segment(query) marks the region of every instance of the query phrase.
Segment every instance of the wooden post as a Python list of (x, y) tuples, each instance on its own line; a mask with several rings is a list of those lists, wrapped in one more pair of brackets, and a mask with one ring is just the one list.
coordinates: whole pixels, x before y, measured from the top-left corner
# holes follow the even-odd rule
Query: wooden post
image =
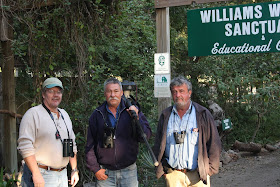
[[(157, 48), (157, 53), (170, 53), (170, 32), (169, 13), (169, 7), (165, 8), (160, 8), (156, 9), (156, 20)], [(158, 98), (158, 115), (159, 117), (162, 111), (163, 110), (171, 105), (171, 98)]]
[[(3, 155), (4, 151), (3, 146), (4, 145), (3, 138), (1, 138), (0, 141), (0, 167), (4, 167), (4, 157)], [(3, 96), (2, 92), (3, 94), (2, 89), (2, 72), (0, 72), (0, 107), (2, 110), (3, 106)], [(4, 128), (3, 125), (4, 127), (3, 122), (3, 116), (5, 115), (0, 114), (0, 137), (3, 137), (4, 132), (3, 129)]]
[[(12, 49), (12, 41), (13, 37), (12, 20), (10, 17), (6, 17), (2, 16), (0, 20), (1, 28), (0, 26), (1, 40), (1, 47), (3, 56), (2, 73), (2, 79), (3, 101), (3, 109), (7, 110), (12, 113), (16, 113), (15, 100), (15, 89), (14, 66), (14, 57)], [(7, 170), (7, 172), (18, 172), (17, 159), (17, 137), (16, 118), (9, 115), (4, 115), (4, 124), (3, 143), (4, 151), (3, 151), (5, 167)], [(8, 16), (7, 14), (4, 16)]]

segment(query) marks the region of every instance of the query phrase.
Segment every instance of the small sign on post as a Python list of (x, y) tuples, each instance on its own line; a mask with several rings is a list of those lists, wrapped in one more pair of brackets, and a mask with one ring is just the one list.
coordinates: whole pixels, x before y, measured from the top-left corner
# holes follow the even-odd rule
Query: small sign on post
[(154, 56), (154, 70), (155, 74), (170, 74), (170, 54), (168, 53), (156, 53)]
[(232, 124), (230, 119), (226, 119), (222, 120), (222, 127), (223, 131), (228, 130), (226, 129), (231, 129), (232, 128)]
[(170, 74), (164, 74), (160, 75), (155, 75), (154, 78), (154, 93), (155, 97), (169, 97), (171, 96), (169, 87), (170, 83)]
[(155, 72), (154, 79), (154, 96), (159, 98), (162, 97), (169, 97), (171, 96), (169, 87), (170, 83), (170, 54), (168, 53), (156, 53), (154, 56), (154, 74)]

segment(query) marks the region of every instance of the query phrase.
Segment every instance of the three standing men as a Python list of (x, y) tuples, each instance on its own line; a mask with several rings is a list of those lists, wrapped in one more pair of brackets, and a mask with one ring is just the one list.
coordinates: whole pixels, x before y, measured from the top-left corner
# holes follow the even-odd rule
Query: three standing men
[(22, 186), (25, 187), (39, 186), (46, 187), (68, 187), (68, 180), (66, 167), (70, 161), (72, 170), (71, 175), (71, 185), (75, 186), (79, 179), (77, 167), (77, 157), (76, 159), (77, 149), (75, 139), (75, 135), (72, 128), (72, 123), (68, 114), (64, 109), (57, 108), (61, 102), (63, 90), (62, 82), (56, 78), (47, 78), (42, 85), (42, 95), (43, 101), (40, 105), (30, 108), (24, 115), (20, 125), (18, 144), (18, 149), (25, 161), (22, 179)]
[[(217, 130), (212, 116), (208, 110), (200, 105), (191, 101), (192, 87), (191, 83), (183, 77), (176, 77), (171, 81), (170, 88), (175, 105), (167, 108), (161, 114), (158, 125), (154, 148), (155, 155), (160, 163), (156, 172), (158, 178), (165, 176), (167, 186), (210, 186), (210, 176), (218, 172), (221, 144)], [(77, 149), (71, 121), (66, 111), (57, 107), (61, 102), (63, 87), (61, 81), (56, 78), (50, 78), (45, 80), (42, 91), (43, 103), (28, 110), (21, 121), (18, 143), (18, 148), (26, 163), (24, 169), (22, 186), (68, 186), (66, 167), (69, 161), (72, 168), (71, 183), (74, 187), (79, 179), (77, 169), (77, 161), (76, 157)], [(134, 110), (138, 116), (141, 126), (149, 139), (151, 130), (145, 116), (135, 106), (131, 106), (127, 111), (122, 97), (123, 93), (121, 84), (117, 79), (111, 78), (104, 82), (104, 94), (107, 100), (94, 111), (90, 118), (87, 138), (86, 153), (86, 159), (88, 168), (95, 173), (97, 180), (97, 186), (101, 187), (114, 186), (125, 186), (129, 187), (138, 186), (136, 159), (138, 152), (138, 143), (142, 139), (133, 129), (135, 125), (128, 110)], [(63, 143), (65, 139), (72, 140), (74, 157), (63, 157)]]
[(133, 105), (126, 109), (125, 102), (122, 98), (123, 92), (121, 82), (113, 77), (109, 79), (104, 82), (104, 93), (106, 101), (93, 112), (89, 120), (86, 150), (86, 158), (87, 166), (95, 175), (97, 179), (97, 186), (100, 187), (116, 186), (125, 187), (138, 187), (137, 170), (136, 162), (138, 151), (138, 144), (142, 139), (138, 133), (133, 133), (136, 126), (131, 117), (129, 110), (134, 110), (145, 133), (148, 139), (152, 133), (147, 120), (143, 113), (141, 112)]
[(219, 161), (221, 149), (221, 143), (214, 120), (210, 112), (204, 107), (196, 103), (191, 101), (192, 85), (190, 81), (182, 76), (174, 78), (171, 82), (170, 87), (173, 100), (176, 105), (166, 108), (161, 115), (158, 124), (155, 142), (153, 149), (156, 157), (160, 163), (156, 171), (157, 179), (164, 175), (166, 182), (166, 186), (171, 187), (177, 187), (194, 186), (198, 187), (206, 186), (210, 186), (210, 176), (217, 173), (219, 169)]

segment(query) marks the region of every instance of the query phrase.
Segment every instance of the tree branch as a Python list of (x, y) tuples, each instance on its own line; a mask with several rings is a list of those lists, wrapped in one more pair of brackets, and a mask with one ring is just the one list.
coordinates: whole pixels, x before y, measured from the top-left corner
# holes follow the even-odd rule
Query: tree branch
[(0, 114), (8, 114), (12, 117), (17, 118), (22, 118), (23, 116), (24, 115), (13, 113), (15, 112), (11, 112), (7, 110), (0, 110)]

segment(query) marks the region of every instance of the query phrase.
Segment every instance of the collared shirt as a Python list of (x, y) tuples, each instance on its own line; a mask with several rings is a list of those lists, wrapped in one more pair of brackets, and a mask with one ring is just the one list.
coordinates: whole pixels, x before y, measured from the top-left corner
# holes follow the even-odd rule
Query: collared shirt
[[(165, 155), (169, 164), (172, 168), (181, 169), (188, 169), (192, 170), (196, 169), (198, 165), (197, 161), (198, 157), (198, 133), (195, 109), (191, 102), (189, 109), (183, 116), (181, 120), (180, 116), (179, 116), (175, 106), (173, 106), (172, 112), (169, 119), (167, 129), (167, 137), (166, 144)], [(174, 136), (174, 132), (181, 132), (183, 131), (187, 132), (185, 134), (184, 142), (180, 144), (176, 144)]]
[(108, 107), (107, 103), (106, 105), (106, 109), (108, 112), (108, 117), (113, 128), (114, 127), (115, 127), (117, 123), (119, 114), (119, 112), (120, 104), (117, 108), (116, 117), (115, 117)]

